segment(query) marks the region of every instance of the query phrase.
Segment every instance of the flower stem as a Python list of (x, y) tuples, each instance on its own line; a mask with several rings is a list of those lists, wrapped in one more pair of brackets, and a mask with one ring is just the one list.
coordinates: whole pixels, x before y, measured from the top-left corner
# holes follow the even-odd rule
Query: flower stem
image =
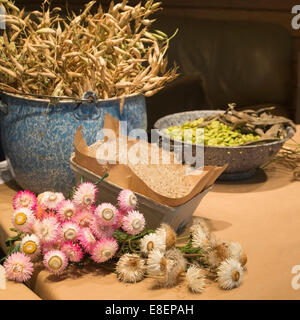
[(107, 173), (105, 173), (103, 177), (102, 177), (94, 183), (94, 185), (98, 185), (100, 183), (106, 178), (110, 175)]

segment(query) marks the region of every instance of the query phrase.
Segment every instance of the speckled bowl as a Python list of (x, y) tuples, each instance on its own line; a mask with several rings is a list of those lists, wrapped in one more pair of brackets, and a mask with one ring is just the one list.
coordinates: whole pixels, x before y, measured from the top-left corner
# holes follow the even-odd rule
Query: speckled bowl
[[(293, 136), (295, 132), (292, 127), (288, 127), (288, 138), (278, 141), (266, 143), (259, 145), (237, 146), (231, 147), (209, 146), (204, 146), (204, 164), (208, 166), (209, 165), (222, 166), (228, 163), (228, 166), (224, 173), (220, 176), (219, 180), (239, 180), (249, 178), (255, 174), (256, 169), (270, 161), (278, 152), (286, 141)], [(198, 118), (224, 112), (222, 111), (202, 110), (200, 111), (192, 111), (173, 114), (161, 118), (155, 122), (154, 127), (161, 143), (162, 139), (169, 139), (163, 132), (163, 130), (171, 126), (175, 126), (180, 125), (187, 121), (192, 121)], [(182, 143), (171, 139), (171, 148), (176, 152), (175, 144)], [(200, 146), (192, 143), (193, 155), (197, 147), (198, 148), (203, 148)]]

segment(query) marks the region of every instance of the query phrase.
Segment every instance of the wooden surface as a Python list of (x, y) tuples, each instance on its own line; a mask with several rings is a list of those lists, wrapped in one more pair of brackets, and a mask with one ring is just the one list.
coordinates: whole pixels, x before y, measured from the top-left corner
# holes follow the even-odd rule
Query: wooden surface
[[(292, 288), (291, 283), (294, 276), (291, 271), (294, 265), (300, 265), (300, 258), (299, 254), (300, 242), (299, 228), (300, 222), (300, 182), (292, 180), (291, 172), (277, 165), (273, 165), (264, 171), (260, 170), (254, 178), (243, 182), (227, 183), (217, 183), (202, 201), (195, 214), (206, 218), (209, 225), (218, 238), (228, 240), (241, 242), (248, 255), (247, 271), (245, 274), (243, 283), (239, 288), (229, 291), (220, 290), (216, 283), (209, 282), (207, 288), (203, 294), (195, 295), (191, 294), (183, 283), (172, 289), (157, 289), (153, 279), (147, 279), (137, 284), (124, 284), (119, 282), (114, 274), (94, 266), (72, 272), (60, 278), (55, 277), (43, 269), (37, 270), (30, 284), (31, 289), (43, 299), (188, 299), (299, 299), (300, 291)], [(6, 236), (10, 233), (12, 208), (11, 201), (15, 191), (14, 184), (0, 185), (0, 242), (2, 247)], [(300, 142), (300, 132), (295, 138)]]

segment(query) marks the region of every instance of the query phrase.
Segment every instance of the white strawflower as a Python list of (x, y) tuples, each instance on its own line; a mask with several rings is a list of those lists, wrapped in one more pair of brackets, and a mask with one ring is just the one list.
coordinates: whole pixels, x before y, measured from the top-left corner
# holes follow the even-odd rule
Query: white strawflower
[(116, 272), (119, 280), (124, 282), (135, 283), (142, 280), (144, 278), (145, 270), (145, 261), (137, 255), (135, 254), (124, 254), (119, 260), (116, 266)]
[(210, 231), (206, 221), (203, 218), (199, 217), (194, 217), (193, 220), (193, 224), (190, 228), (190, 232), (193, 233), (196, 229), (200, 229), (206, 234), (207, 238), (210, 238)]
[(166, 249), (171, 249), (176, 243), (176, 233), (173, 228), (169, 225), (165, 223), (162, 223), (159, 228), (157, 228), (155, 233), (165, 239), (166, 247)]
[(218, 268), (218, 272), (217, 273), (219, 286), (223, 289), (228, 290), (232, 289), (236, 287), (239, 287), (242, 281), (243, 277), (243, 270), (240, 262), (239, 262), (234, 259), (230, 258), (222, 262)]
[(166, 260), (164, 257), (164, 253), (159, 250), (155, 249), (157, 250), (153, 250), (149, 253), (147, 261), (147, 270), (148, 274), (153, 275), (160, 275), (164, 269), (165, 268)]
[(140, 249), (143, 253), (147, 254), (151, 251), (156, 249), (162, 251), (160, 252), (164, 252), (166, 249), (166, 247), (165, 236), (161, 234), (152, 233), (143, 237), (140, 241)]
[(195, 248), (201, 248), (206, 247), (209, 243), (209, 241), (206, 234), (203, 231), (201, 227), (199, 228), (195, 228), (194, 232), (192, 234), (192, 246)]
[(193, 265), (189, 267), (186, 274), (186, 278), (188, 285), (189, 289), (194, 293), (201, 293), (204, 291), (205, 285), (205, 276), (202, 269), (194, 265)]
[(230, 257), (240, 262), (243, 267), (245, 265), (247, 261), (247, 257), (245, 252), (244, 252), (242, 247), (240, 243), (235, 242), (231, 242), (228, 244)]
[(164, 283), (163, 283), (165, 287), (172, 287), (178, 284), (179, 283), (181, 274), (186, 270), (186, 261), (181, 251), (175, 248), (174, 248), (167, 251), (164, 257), (166, 261), (162, 260), (161, 266), (162, 264), (161, 269), (165, 271), (164, 278)]

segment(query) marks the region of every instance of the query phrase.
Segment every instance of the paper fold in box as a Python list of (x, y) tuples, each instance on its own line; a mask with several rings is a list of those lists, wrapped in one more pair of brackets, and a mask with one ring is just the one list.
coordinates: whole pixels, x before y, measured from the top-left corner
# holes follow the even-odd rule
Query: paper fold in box
[(150, 148), (157, 148), (161, 160), (162, 154), (170, 156), (171, 164), (133, 164), (130, 162), (123, 164), (119, 162), (120, 150), (116, 149), (116, 163), (100, 162), (98, 158), (97, 150), (104, 143), (110, 143), (106, 140), (102, 141), (98, 141), (92, 145), (88, 146), (83, 136), (81, 126), (77, 129), (74, 140), (75, 153), (74, 162), (92, 172), (100, 177), (107, 173), (109, 174), (107, 181), (126, 189), (130, 189), (134, 192), (142, 194), (162, 204), (173, 207), (179, 206), (187, 202), (204, 190), (212, 185), (221, 174), (225, 170), (226, 166), (222, 167), (209, 166), (190, 175), (183, 174), (189, 166), (180, 164), (174, 163), (173, 153), (163, 150), (156, 145), (129, 137), (119, 136), (119, 120), (106, 113), (104, 124), (104, 129), (109, 129), (114, 132), (117, 140), (116, 146), (119, 146), (118, 141), (123, 138), (122, 143), (127, 143), (127, 150), (133, 147), (141, 146), (149, 150), (149, 160), (150, 158)]

